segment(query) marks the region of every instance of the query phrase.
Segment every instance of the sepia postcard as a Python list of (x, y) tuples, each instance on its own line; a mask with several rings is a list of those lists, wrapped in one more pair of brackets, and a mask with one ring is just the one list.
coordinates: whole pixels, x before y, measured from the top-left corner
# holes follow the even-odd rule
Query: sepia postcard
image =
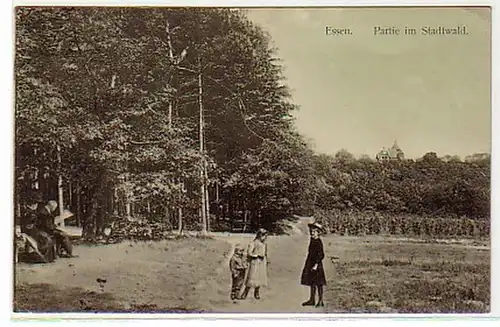
[(15, 6), (15, 63), (13, 202), (13, 318), (34, 314), (149, 314), (198, 316), (205, 313), (230, 314), (430, 314), (487, 314), (491, 312), (491, 273), (492, 7), (274, 7), (38, 6)]

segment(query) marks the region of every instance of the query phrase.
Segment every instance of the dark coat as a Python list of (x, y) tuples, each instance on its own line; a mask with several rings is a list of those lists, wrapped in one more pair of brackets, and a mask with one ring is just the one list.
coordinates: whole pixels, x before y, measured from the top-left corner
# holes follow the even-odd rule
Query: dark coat
[(21, 231), (36, 240), (39, 250), (44, 254), (47, 252), (52, 244), (52, 240), (47, 232), (47, 226), (50, 226), (51, 219), (48, 211), (43, 203), (38, 203), (35, 210), (27, 210), (23, 216), (22, 221), (21, 227)]
[(238, 255), (233, 255), (231, 259), (230, 260), (230, 264), (229, 262), (231, 272), (233, 275), (237, 274), (237, 272), (242, 270), (244, 271), (247, 267), (247, 263), (245, 259), (245, 258), (237, 256)]
[[(316, 285), (326, 285), (326, 280), (322, 262), (324, 258), (323, 244), (320, 238), (315, 239), (311, 238), (308, 250), (308, 254), (305, 263), (302, 273), (301, 278), (301, 285), (305, 285), (309, 286)], [(311, 270), (315, 264), (319, 264), (316, 270)]]
[(48, 233), (52, 233), (57, 227), (55, 223), (55, 218), (54, 214), (50, 213), (49, 211), (43, 203), (39, 203), (37, 206), (36, 210), (36, 214), (37, 220), (36, 225), (39, 229)]

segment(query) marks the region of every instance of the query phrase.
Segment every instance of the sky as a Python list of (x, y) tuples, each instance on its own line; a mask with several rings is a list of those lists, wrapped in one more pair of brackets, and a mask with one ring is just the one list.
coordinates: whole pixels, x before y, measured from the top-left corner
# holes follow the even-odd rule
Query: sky
[[(298, 129), (313, 145), (317, 152), (332, 154), (343, 148), (358, 156), (364, 154), (374, 157), (382, 147), (389, 147), (396, 141), (408, 158), (417, 158), (430, 151), (442, 155), (458, 155), (462, 157), (479, 152), (491, 152), (491, 18), (489, 9), (435, 8), (262, 8), (247, 9), (248, 18), (270, 33), (274, 46), (278, 48), (277, 56), (283, 60), (286, 83), (292, 91), (293, 102), (301, 108), (295, 115)], [(465, 25), (469, 35), (452, 36), (420, 35), (420, 29), (426, 26), (451, 28)], [(418, 35), (374, 35), (373, 29), (377, 27), (415, 28)], [(325, 35), (326, 26), (337, 28), (350, 28), (352, 35), (337, 36)]]

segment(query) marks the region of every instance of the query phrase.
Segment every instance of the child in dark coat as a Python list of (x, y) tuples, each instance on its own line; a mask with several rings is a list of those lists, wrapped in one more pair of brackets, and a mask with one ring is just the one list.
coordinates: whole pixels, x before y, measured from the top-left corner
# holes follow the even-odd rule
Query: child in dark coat
[(245, 279), (245, 275), (247, 267), (247, 262), (244, 257), (244, 250), (242, 246), (238, 245), (235, 248), (234, 253), (231, 259), (229, 264), (232, 278), (231, 297), (232, 300), (239, 299), (241, 290)]
[[(322, 227), (319, 223), (309, 224), (310, 233), (311, 237), (306, 260), (301, 277), (301, 285), (305, 285), (310, 287), (310, 299), (302, 304), (304, 306), (313, 306), (320, 307), (324, 306), (323, 299), (323, 286), (326, 285), (326, 280), (322, 262), (324, 258), (323, 244), (319, 236)], [(315, 303), (316, 288), (318, 291), (318, 304)]]

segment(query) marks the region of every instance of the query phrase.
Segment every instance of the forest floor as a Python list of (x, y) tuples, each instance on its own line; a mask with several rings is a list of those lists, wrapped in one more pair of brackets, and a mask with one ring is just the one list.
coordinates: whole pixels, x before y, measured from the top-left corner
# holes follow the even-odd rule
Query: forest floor
[[(301, 303), (308, 299), (309, 289), (300, 285), (300, 276), (309, 241), (304, 224), (296, 229), (296, 236), (271, 236), (268, 241), (269, 263), (268, 269), (269, 285), (261, 291), (261, 300), (255, 300), (251, 293), (245, 301), (233, 301), (229, 299), (230, 290), (229, 257), (235, 244), (246, 245), (254, 236), (246, 234), (215, 233), (214, 239), (190, 238), (157, 242), (130, 242), (101, 246), (75, 246), (76, 258), (66, 259), (62, 258), (51, 264), (32, 264), (20, 263), (15, 266), (14, 311), (19, 312), (151, 312), (282, 313), (375, 313), (408, 313), (489, 312), (490, 294), (490, 245), (483, 242), (434, 242), (382, 236), (365, 236), (361, 237), (328, 235), (323, 237), (326, 257), (324, 263), (328, 284), (325, 289), (325, 308), (302, 307)], [(107, 280), (104, 284), (96, 282), (99, 277)]]

